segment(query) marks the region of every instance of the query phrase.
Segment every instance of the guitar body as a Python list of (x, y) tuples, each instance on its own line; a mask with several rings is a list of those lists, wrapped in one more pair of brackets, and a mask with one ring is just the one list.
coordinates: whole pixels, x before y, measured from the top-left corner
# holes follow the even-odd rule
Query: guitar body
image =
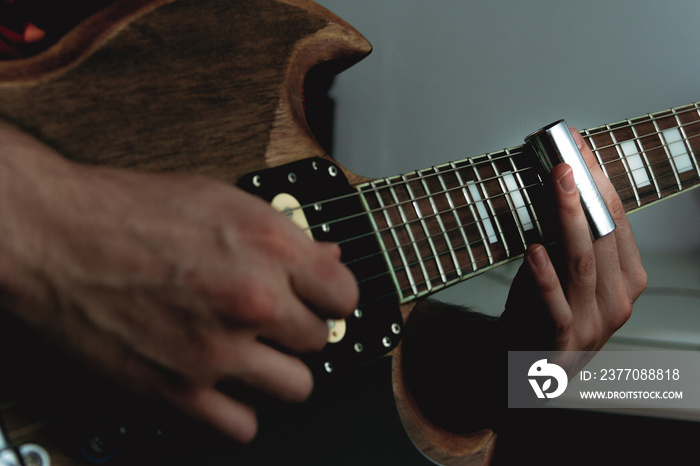
[[(121, 0), (84, 21), (55, 45), (40, 55), (17, 61), (0, 62), (0, 118), (13, 123), (77, 163), (102, 164), (147, 171), (181, 171), (213, 177), (234, 184), (245, 174), (313, 157), (330, 160), (325, 150), (316, 142), (306, 122), (303, 104), (304, 80), (310, 70), (319, 64), (334, 74), (369, 54), (371, 47), (363, 37), (341, 19), (308, 0)], [(429, 457), (446, 464), (479, 464), (489, 461), (496, 436), (489, 430), (467, 435), (454, 435), (426, 420), (403, 383), (400, 351), (396, 351), (393, 371), (395, 395), (400, 414), (412, 439)], [(13, 442), (31, 441), (48, 447), (54, 465), (76, 465), (73, 457), (61, 451), (60, 442), (50, 436), (49, 422), (31, 408), (25, 408), (3, 397), (0, 402)], [(366, 180), (344, 170), (351, 186)], [(411, 312), (411, 304), (401, 308), (404, 318)]]

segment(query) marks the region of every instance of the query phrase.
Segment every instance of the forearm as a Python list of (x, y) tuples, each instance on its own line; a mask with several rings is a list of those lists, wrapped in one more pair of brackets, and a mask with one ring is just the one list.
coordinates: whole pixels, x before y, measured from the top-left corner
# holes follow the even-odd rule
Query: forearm
[(60, 209), (62, 196), (59, 186), (70, 187), (74, 174), (74, 168), (72, 164), (30, 136), (4, 121), (0, 121), (0, 211), (2, 215), (0, 227), (0, 303), (4, 310), (13, 312), (33, 325), (41, 325), (47, 317), (39, 312), (46, 307), (47, 301), (51, 299), (44, 272), (51, 267), (50, 238), (60, 234), (57, 220), (65, 214)]

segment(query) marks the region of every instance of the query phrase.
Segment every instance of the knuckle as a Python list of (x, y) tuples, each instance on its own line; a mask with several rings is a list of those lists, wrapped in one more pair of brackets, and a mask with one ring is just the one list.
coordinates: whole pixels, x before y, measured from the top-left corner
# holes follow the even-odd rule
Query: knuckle
[(241, 280), (239, 291), (235, 293), (235, 306), (229, 311), (232, 315), (231, 317), (235, 320), (254, 325), (258, 325), (277, 321), (280, 315), (279, 300), (276, 292), (266, 285), (260, 280), (253, 277), (248, 277)]
[(602, 335), (600, 322), (596, 319), (590, 319), (579, 333), (579, 340), (581, 347), (584, 351), (598, 349), (599, 343), (602, 339)]
[(318, 352), (322, 351), (328, 342), (329, 336), (329, 324), (324, 322), (322, 327), (320, 327), (318, 331), (313, 332), (313, 335), (306, 339), (306, 345), (305, 352)]
[(607, 207), (612, 217), (617, 221), (618, 221), (626, 216), (626, 211), (625, 213), (624, 207), (619, 197), (615, 194), (608, 197), (607, 202)]
[(565, 196), (561, 203), (560, 208), (560, 214), (562, 218), (576, 218), (583, 215), (583, 211), (580, 203), (578, 193), (570, 193)]
[(556, 334), (558, 338), (565, 338), (569, 336), (573, 330), (573, 318), (571, 314), (568, 314), (559, 316), (554, 322), (554, 326)]
[(595, 268), (596, 266), (595, 253), (592, 247), (589, 250), (582, 254), (578, 257), (574, 259), (573, 264), (573, 271), (576, 276), (585, 279), (589, 279), (595, 277)]
[(634, 300), (639, 297), (646, 288), (648, 284), (648, 276), (647, 271), (640, 267), (640, 269), (635, 275), (633, 290), (634, 295), (633, 296)]
[(630, 318), (632, 313), (633, 307), (632, 303), (628, 300), (622, 300), (615, 310), (613, 319), (612, 323), (614, 332), (615, 331), (622, 327)]
[(302, 234), (292, 229), (297, 227), (293, 225), (286, 225), (279, 221), (273, 221), (266, 225), (263, 229), (260, 237), (263, 243), (262, 246), (269, 254), (279, 260), (294, 264), (302, 260), (303, 256), (300, 248), (296, 246), (299, 241), (297, 233)]

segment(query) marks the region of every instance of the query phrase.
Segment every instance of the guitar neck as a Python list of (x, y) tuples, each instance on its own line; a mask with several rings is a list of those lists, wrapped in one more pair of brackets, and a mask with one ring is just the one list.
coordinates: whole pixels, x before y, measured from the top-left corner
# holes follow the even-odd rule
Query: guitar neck
[(583, 131), (584, 138), (592, 149), (603, 171), (611, 181), (622, 201), (626, 212), (631, 212), (655, 202), (662, 200), (698, 185), (700, 169), (697, 155), (700, 151), (700, 104), (695, 103)]
[[(401, 302), (405, 303), (435, 292), (521, 256), (529, 243), (551, 241), (553, 228), (549, 226), (543, 180), (546, 175), (536, 158), (525, 145), (432, 167), (404, 175), (374, 180), (357, 187), (368, 211)], [(584, 138), (592, 149), (604, 173), (611, 181), (622, 201), (627, 213), (697, 186), (700, 182), (700, 169), (697, 155), (700, 151), (700, 108), (697, 103), (582, 131)]]

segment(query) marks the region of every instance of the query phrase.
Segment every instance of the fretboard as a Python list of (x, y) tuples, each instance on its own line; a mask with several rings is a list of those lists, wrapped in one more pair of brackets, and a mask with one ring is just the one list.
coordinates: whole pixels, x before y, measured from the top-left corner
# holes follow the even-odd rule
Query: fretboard
[[(544, 198), (543, 181), (546, 174), (526, 145), (517, 147), (428, 168), (405, 175), (375, 180), (358, 187), (372, 222), (401, 301), (407, 302), (437, 291), (522, 255), (528, 244), (552, 239), (548, 219), (548, 201)], [(603, 171), (616, 189), (627, 213), (698, 185), (700, 181), (700, 169), (697, 155), (700, 151), (700, 111), (697, 103), (582, 131), (584, 138), (593, 150)]]

